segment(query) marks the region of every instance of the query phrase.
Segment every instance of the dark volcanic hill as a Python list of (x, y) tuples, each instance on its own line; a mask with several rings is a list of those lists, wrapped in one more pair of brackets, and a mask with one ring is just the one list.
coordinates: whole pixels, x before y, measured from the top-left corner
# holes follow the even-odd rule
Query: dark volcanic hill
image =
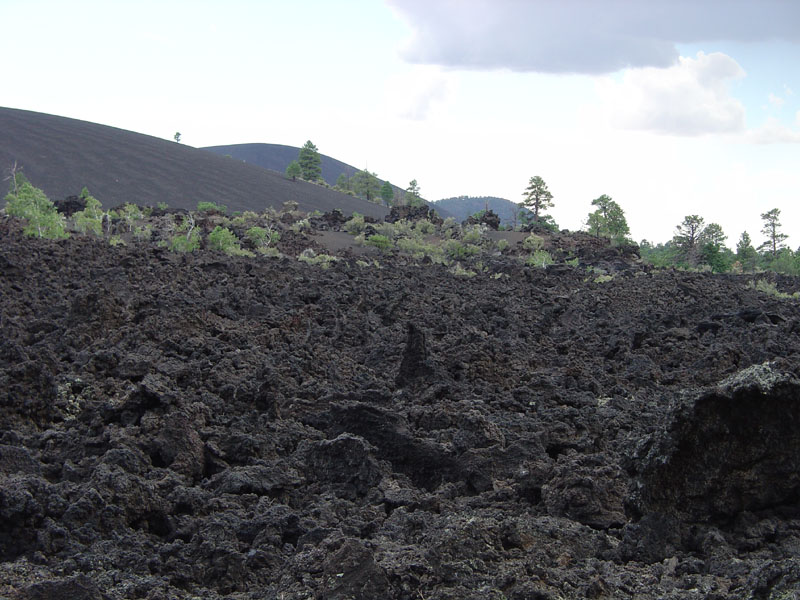
[(337, 207), (347, 214), (355, 211), (379, 218), (388, 212), (385, 208), (317, 185), (287, 180), (282, 174), (169, 141), (120, 129), (68, 118), (0, 107), (0, 170), (5, 178), (14, 163), (21, 166), (27, 178), (55, 201), (79, 193), (84, 186), (108, 208), (127, 202), (154, 206), (163, 201), (172, 207), (193, 209), (201, 200), (226, 205), (230, 211), (251, 210), (259, 213), (267, 206), (279, 207), (286, 201), (297, 201), (301, 210), (328, 212)]
[[(489, 256), (469, 279), (443, 267), (381, 254), (379, 262), (342, 259), (323, 268), (293, 258), (233, 257), (208, 250), (179, 255), (154, 244), (111, 246), (103, 239), (76, 236), (60, 241), (24, 238), (18, 221), (0, 216), (0, 597), (17, 599), (283, 600), (782, 599), (797, 598), (800, 581), (800, 307), (795, 299), (760, 292), (744, 277), (650, 270), (630, 261), (605, 279), (580, 266), (526, 267), (518, 260)], [(773, 281), (783, 293), (798, 290), (797, 279)]]
[(514, 223), (514, 212), (518, 209), (518, 205), (506, 199), (497, 197), (477, 197), (462, 196), (438, 200), (430, 204), (432, 207), (441, 213), (446, 213), (456, 218), (459, 222), (463, 222), (470, 216), (485, 209), (488, 203), (488, 208), (499, 216), (502, 225), (508, 225)]
[[(264, 143), (247, 143), (240, 144), (203, 147), (203, 149), (220, 155), (227, 156), (264, 168), (283, 173), (289, 164), (298, 158), (299, 148), (285, 145)], [(320, 154), (322, 175), (323, 179), (330, 185), (335, 185), (337, 179), (341, 173), (345, 173), (348, 178), (353, 176), (359, 169), (324, 154)]]

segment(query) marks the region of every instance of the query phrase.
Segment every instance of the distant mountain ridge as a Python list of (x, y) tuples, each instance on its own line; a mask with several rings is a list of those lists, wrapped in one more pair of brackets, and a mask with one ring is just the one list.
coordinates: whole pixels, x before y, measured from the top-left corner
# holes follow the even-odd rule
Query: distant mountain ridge
[(483, 210), (487, 207), (499, 216), (503, 225), (509, 225), (514, 223), (514, 217), (515, 211), (519, 210), (519, 205), (509, 200), (503, 198), (487, 196), (485, 197), (478, 197), (461, 196), (438, 200), (432, 203), (433, 208), (447, 212), (459, 221), (464, 221), (470, 216), (478, 212)]
[[(284, 173), (290, 163), (298, 158), (300, 148), (286, 145), (266, 143), (246, 143), (238, 144), (212, 146), (201, 148), (214, 153), (225, 156), (280, 173)], [(343, 173), (350, 179), (360, 169), (324, 154), (320, 153), (321, 162), (322, 178), (331, 186), (335, 185), (338, 177)]]

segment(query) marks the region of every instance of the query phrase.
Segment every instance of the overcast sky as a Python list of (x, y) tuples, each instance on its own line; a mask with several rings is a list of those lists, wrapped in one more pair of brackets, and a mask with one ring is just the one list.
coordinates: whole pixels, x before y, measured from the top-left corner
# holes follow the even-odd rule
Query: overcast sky
[(624, 208), (635, 240), (667, 241), (685, 215), (697, 214), (722, 226), (732, 248), (744, 229), (760, 243), (761, 213), (778, 206), (791, 247), (800, 247), (800, 4), (794, 0), (371, 0), (84, 1), (0, 0), (0, 56), (4, 56), (0, 105), (88, 120), (169, 139), (179, 130), (186, 145), (199, 146), (253, 142), (301, 145), (310, 138), (322, 152), (405, 187), (417, 178), (424, 198), (433, 199), (462, 195), (492, 195), (519, 201), (530, 177), (539, 174), (547, 183), (556, 203), (551, 213), (562, 228), (581, 229), (593, 199), (607, 193)]

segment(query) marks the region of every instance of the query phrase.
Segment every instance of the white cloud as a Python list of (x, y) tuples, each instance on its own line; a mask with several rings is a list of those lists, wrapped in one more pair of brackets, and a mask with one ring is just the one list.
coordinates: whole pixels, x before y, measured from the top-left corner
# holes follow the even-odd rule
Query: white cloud
[[(759, 128), (747, 132), (746, 136), (746, 140), (751, 143), (758, 144), (792, 143), (800, 143), (800, 130), (791, 128), (783, 124), (777, 119), (770, 117), (765, 124)], [(798, 112), (796, 121), (800, 126), (800, 112)]]
[(626, 70), (618, 83), (607, 77), (599, 81), (599, 89), (608, 119), (615, 127), (685, 136), (694, 136), (712, 133), (732, 133), (744, 131), (745, 122), (745, 109), (741, 103), (729, 95), (728, 83), (744, 76), (745, 72), (735, 60), (722, 53), (705, 54), (701, 52), (694, 58), (680, 57), (677, 65), (664, 69), (650, 67)]
[(440, 105), (449, 97), (451, 85), (450, 80), (436, 67), (416, 66), (402, 74), (396, 75), (387, 79), (384, 88), (384, 103), (391, 116), (417, 121), (423, 121)]
[(413, 37), (402, 53), (409, 62), (470, 69), (509, 69), (517, 71), (599, 74), (612, 72), (631, 67), (666, 67), (676, 63), (679, 55), (675, 44), (721, 40), (740, 41), (779, 40), (800, 41), (800, 3), (788, 0), (649, 0), (645, 2), (627, 0), (405, 0), (386, 0), (412, 25)]
[(778, 108), (782, 107), (785, 101), (782, 97), (778, 96), (771, 92), (768, 97), (769, 103), (774, 106)]

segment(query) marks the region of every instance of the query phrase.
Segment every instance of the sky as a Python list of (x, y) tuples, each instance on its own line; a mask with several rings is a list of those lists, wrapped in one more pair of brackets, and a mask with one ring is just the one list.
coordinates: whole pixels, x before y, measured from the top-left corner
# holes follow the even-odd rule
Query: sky
[(491, 195), (519, 202), (531, 176), (542, 176), (553, 195), (552, 215), (561, 228), (582, 229), (593, 199), (606, 193), (624, 209), (635, 241), (667, 242), (686, 215), (695, 214), (721, 225), (732, 248), (746, 229), (757, 244), (763, 241), (761, 214), (778, 207), (790, 247), (800, 247), (800, 5), (796, 0), (141, 0), (0, 0), (0, 55), (6, 59), (0, 84), (0, 106), (37, 111), (105, 124), (171, 140), (178, 130), (185, 145), (198, 146), (259, 142), (299, 146), (311, 139), (322, 153), (371, 171), (403, 188), (416, 178), (425, 199)]

